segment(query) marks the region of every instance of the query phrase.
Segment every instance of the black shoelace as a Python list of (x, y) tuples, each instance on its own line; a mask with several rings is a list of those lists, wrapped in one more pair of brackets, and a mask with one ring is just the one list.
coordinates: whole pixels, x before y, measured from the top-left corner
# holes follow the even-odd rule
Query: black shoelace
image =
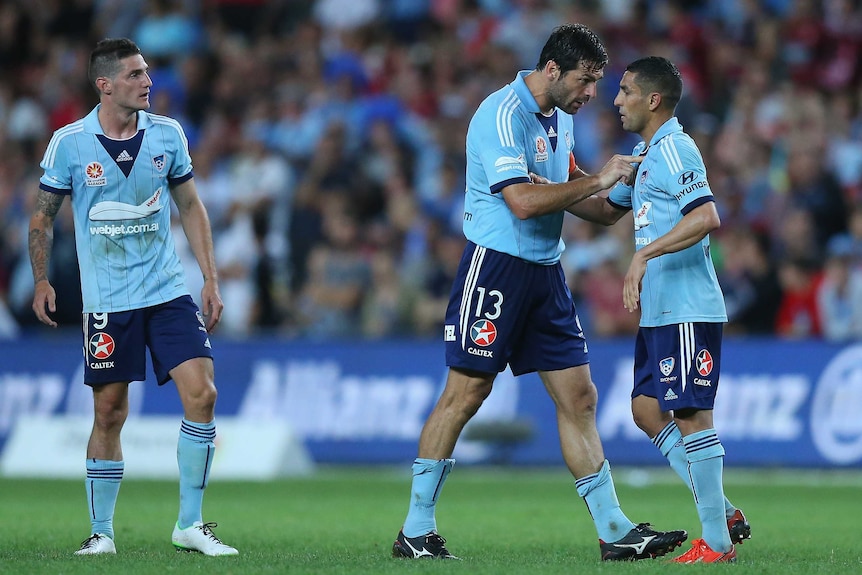
[(89, 548), (93, 547), (102, 536), (99, 534), (94, 534), (82, 541), (80, 545), (81, 549)]
[(215, 522), (209, 522), (201, 525), (201, 529), (203, 533), (213, 541), (219, 544), (223, 544), (213, 532), (212, 529), (216, 528), (219, 525)]

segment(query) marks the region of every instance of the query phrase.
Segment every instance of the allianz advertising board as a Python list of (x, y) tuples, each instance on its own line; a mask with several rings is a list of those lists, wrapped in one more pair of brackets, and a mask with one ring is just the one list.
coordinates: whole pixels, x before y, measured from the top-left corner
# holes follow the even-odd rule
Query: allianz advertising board
[[(446, 372), (442, 343), (422, 341), (312, 343), (263, 339), (238, 342), (213, 338), (218, 392), (217, 415), (288, 422), (317, 463), (386, 464), (410, 462), (415, 455), (419, 433), (444, 384)], [(817, 341), (783, 341), (771, 339), (728, 339), (724, 342), (715, 424), (727, 452), (727, 466), (845, 467), (862, 469), (862, 344), (840, 346)], [(464, 433), (454, 455), (461, 463), (507, 463), (519, 465), (562, 465), (553, 406), (536, 374), (516, 377), (505, 371), (497, 379), (492, 393)], [(91, 392), (82, 382), (83, 363), (79, 336), (28, 340), (0, 343), (0, 450), (17, 420), (24, 415), (85, 415), (92, 412)], [(591, 374), (599, 390), (597, 420), (607, 457), (616, 465), (664, 465), (661, 455), (631, 421), (629, 399), (632, 383), (632, 340), (592, 340), (590, 346)], [(130, 399), (131, 416), (183, 414), (173, 385), (160, 388), (151, 380), (132, 384)]]

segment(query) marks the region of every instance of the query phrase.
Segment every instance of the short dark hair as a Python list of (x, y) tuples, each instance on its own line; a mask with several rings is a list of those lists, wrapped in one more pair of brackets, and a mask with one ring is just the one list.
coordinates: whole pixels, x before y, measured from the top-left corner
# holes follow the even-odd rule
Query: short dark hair
[(132, 40), (124, 38), (104, 39), (98, 42), (90, 56), (88, 70), (88, 78), (91, 84), (96, 88), (96, 80), (101, 77), (113, 78), (121, 69), (120, 61), (130, 56), (141, 54), (141, 50)]
[(566, 24), (558, 27), (554, 30), (543, 47), (536, 69), (541, 71), (551, 59), (560, 66), (561, 73), (577, 69), (582, 62), (589, 68), (593, 70), (601, 70), (608, 62), (608, 54), (603, 44), (596, 34), (588, 27), (582, 24)]
[(656, 92), (662, 95), (662, 105), (673, 110), (681, 99), (683, 88), (683, 82), (678, 68), (669, 60), (663, 57), (651, 56), (635, 60), (625, 69), (636, 76), (634, 82), (646, 92)]

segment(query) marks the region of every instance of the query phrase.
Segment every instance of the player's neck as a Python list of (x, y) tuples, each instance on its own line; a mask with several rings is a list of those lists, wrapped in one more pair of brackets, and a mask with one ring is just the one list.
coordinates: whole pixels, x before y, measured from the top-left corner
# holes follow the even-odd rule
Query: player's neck
[(655, 134), (656, 130), (648, 127), (641, 131), (639, 135), (645, 143), (649, 146), (651, 142), (652, 138)]
[(99, 109), (98, 116), (100, 124), (106, 136), (112, 139), (121, 140), (127, 139), (133, 137), (137, 132), (137, 111), (103, 104)]
[(546, 94), (546, 86), (542, 83), (542, 79), (540, 73), (534, 70), (525, 76), (524, 81), (536, 101), (541, 113), (546, 116), (550, 116), (554, 111), (555, 107), (549, 100)]
[(653, 137), (660, 128), (671, 116), (663, 116), (652, 116), (651, 120), (639, 134), (644, 141), (648, 146), (651, 142)]

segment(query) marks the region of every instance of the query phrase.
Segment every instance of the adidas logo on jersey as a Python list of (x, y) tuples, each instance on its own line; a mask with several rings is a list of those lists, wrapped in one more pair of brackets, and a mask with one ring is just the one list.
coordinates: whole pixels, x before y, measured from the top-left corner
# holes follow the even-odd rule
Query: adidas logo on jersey
[(134, 161), (134, 159), (129, 153), (127, 150), (123, 150), (121, 154), (116, 158), (116, 162), (121, 162)]
[(665, 401), (669, 401), (678, 399), (678, 395), (674, 393), (672, 389), (668, 389), (664, 397)]

